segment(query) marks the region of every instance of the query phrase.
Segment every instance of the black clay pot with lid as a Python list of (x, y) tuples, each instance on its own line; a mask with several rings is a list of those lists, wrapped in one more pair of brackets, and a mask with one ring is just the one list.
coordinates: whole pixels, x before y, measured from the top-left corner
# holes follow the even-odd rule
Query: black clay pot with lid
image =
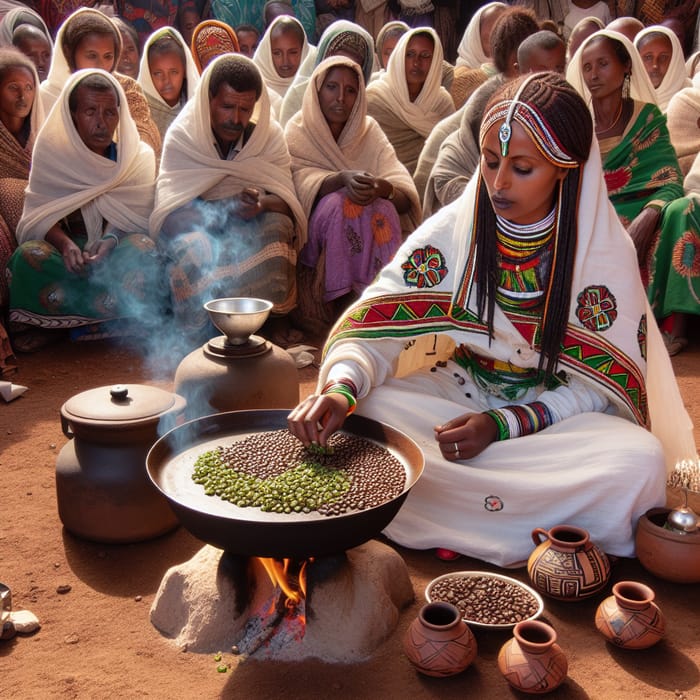
[(157, 439), (181, 421), (186, 403), (181, 396), (152, 386), (133, 384), (124, 384), (91, 389), (74, 396), (64, 403), (60, 411), (63, 432), (69, 439), (60, 451), (56, 465), (56, 486), (59, 516), (66, 529), (78, 536), (100, 542), (124, 543), (145, 540), (165, 533), (177, 526), (178, 522), (166, 500), (151, 483), (146, 470), (146, 454)]

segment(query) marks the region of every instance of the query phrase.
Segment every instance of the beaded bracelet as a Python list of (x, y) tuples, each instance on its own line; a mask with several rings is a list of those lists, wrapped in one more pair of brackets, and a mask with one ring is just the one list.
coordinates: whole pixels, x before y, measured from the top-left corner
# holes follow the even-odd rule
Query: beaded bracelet
[(501, 409), (495, 409), (484, 412), (496, 422), (498, 429), (497, 440), (501, 440), (518, 437), (535, 433), (553, 424), (554, 420), (549, 408), (541, 401), (525, 404), (508, 406)]
[(510, 438), (511, 436), (507, 420), (503, 412), (498, 410), (489, 410), (484, 412), (484, 415), (486, 415), (493, 419), (497, 427), (497, 441), (502, 441)]
[(357, 393), (354, 385), (351, 381), (347, 380), (347, 383), (343, 382), (331, 382), (324, 387), (322, 394), (338, 393), (345, 397), (348, 402), (348, 409), (346, 415), (347, 416), (351, 414), (355, 411), (357, 404), (356, 393)]

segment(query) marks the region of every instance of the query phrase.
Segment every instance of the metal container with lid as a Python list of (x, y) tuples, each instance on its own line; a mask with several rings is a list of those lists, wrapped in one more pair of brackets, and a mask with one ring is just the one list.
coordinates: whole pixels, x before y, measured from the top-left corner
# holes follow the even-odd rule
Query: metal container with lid
[(56, 466), (56, 485), (59, 516), (65, 527), (74, 534), (94, 541), (120, 543), (135, 542), (158, 536), (174, 528), (178, 522), (167, 502), (149, 480), (146, 470), (146, 454), (158, 437), (173, 427), (182, 416), (186, 402), (180, 395), (147, 385), (129, 384), (99, 387), (80, 393), (65, 402), (60, 410), (63, 433), (70, 439), (60, 451)]

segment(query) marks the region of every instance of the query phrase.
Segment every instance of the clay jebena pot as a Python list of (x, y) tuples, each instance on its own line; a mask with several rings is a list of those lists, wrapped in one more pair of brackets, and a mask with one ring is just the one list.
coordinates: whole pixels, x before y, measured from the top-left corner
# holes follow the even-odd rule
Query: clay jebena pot
[(557, 638), (555, 630), (544, 622), (533, 620), (516, 623), (513, 632), (514, 636), (501, 647), (498, 657), (498, 668), (512, 687), (526, 693), (543, 694), (555, 689), (567, 678), (568, 664), (565, 654), (556, 642)]
[(613, 595), (603, 600), (597, 609), (595, 617), (596, 627), (606, 639), (617, 646), (627, 649), (642, 649), (650, 647), (662, 639), (665, 632), (665, 619), (658, 606), (654, 602), (655, 593), (651, 588), (641, 583), (633, 581), (620, 581), (613, 586)]
[(542, 593), (556, 599), (570, 601), (585, 599), (600, 591), (608, 582), (610, 575), (610, 563), (605, 553), (590, 540), (589, 533), (584, 529), (569, 525), (558, 525), (548, 531), (537, 527), (532, 533), (533, 541), (537, 546), (528, 559), (527, 570), (534, 587)]
[(463, 620), (457, 607), (449, 603), (435, 602), (424, 605), (417, 617), (410, 625), (403, 639), (404, 652), (418, 671), (426, 675), (441, 677), (454, 675), (466, 669), (477, 655), (477, 644), (474, 635)]

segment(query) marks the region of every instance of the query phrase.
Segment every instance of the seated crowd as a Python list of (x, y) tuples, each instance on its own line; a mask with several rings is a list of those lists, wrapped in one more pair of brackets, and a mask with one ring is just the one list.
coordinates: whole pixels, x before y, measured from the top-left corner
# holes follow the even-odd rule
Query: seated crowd
[[(0, 25), (0, 374), (16, 370), (16, 352), (32, 352), (65, 337), (76, 340), (135, 334), (169, 324), (190, 350), (213, 335), (202, 303), (220, 296), (258, 296), (274, 302), (267, 333), (283, 347), (302, 341), (305, 332), (324, 336), (377, 277), (420, 224), (461, 198), (480, 166), (480, 129), (486, 107), (508, 82), (530, 73), (553, 72), (567, 78), (590, 110), (608, 198), (636, 248), (639, 272), (669, 355), (682, 350), (700, 309), (700, 161), (700, 75), (693, 47), (695, 16), (611, 17), (607, 3), (569, 0), (561, 16), (542, 15), (540, 3), (513, 6), (490, 1), (465, 18), (455, 1), (428, 13), (394, 12), (385, 2), (369, 13), (357, 3), (253, 2), (171, 2), (152, 15), (144, 2), (118, 3), (108, 9), (44, 2), (10, 9)], [(427, 270), (435, 262), (429, 257), (420, 264)]]

